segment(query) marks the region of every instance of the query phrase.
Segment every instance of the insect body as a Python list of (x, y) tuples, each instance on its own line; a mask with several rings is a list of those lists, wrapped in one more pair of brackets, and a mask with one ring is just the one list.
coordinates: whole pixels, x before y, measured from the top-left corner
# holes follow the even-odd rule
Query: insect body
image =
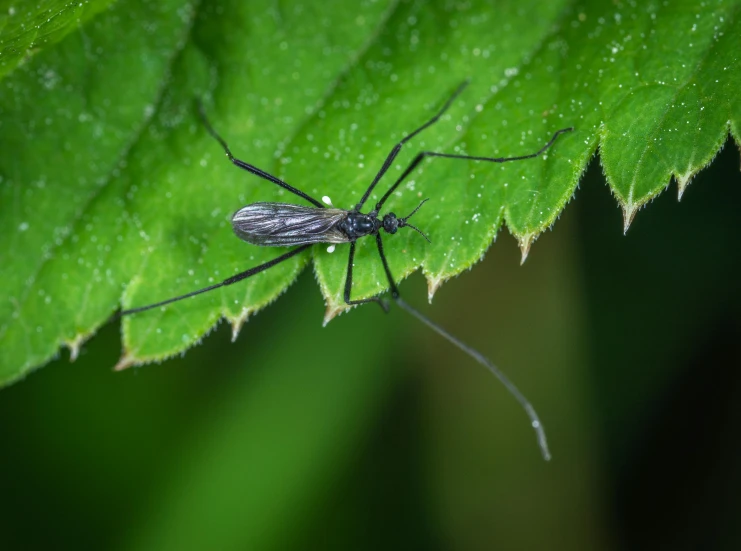
[(394, 213), (390, 213), (379, 219), (376, 212), (366, 214), (340, 209), (321, 209), (284, 203), (257, 202), (244, 207), (236, 212), (232, 218), (233, 227), (236, 235), (248, 243), (265, 246), (288, 246), (319, 243), (346, 243), (377, 232), (381, 229), (393, 235), (400, 227), (410, 226), (419, 231), (407, 222), (408, 217), (398, 219)]
[(550, 458), (544, 431), (535, 410), (509, 379), (492, 363), (477, 351), (466, 345), (402, 300), (385, 255), (381, 231), (394, 235), (400, 228), (409, 227), (429, 241), (424, 233), (408, 221), (426, 201), (422, 201), (409, 215), (400, 218), (391, 212), (379, 219), (379, 213), (391, 195), (425, 157), (474, 160), (499, 163), (534, 158), (545, 152), (561, 134), (573, 130), (569, 128), (558, 130), (538, 152), (516, 157), (490, 158), (425, 151), (418, 153), (402, 174), (366, 215), (361, 210), (378, 182), (387, 171), (405, 143), (438, 120), (468, 83), (462, 83), (434, 117), (401, 140), (391, 151), (359, 202), (352, 210), (329, 208), (313, 197), (255, 166), (234, 157), (225, 141), (212, 127), (199, 103), (199, 111), (207, 131), (221, 144), (228, 159), (235, 165), (288, 191), (312, 204), (308, 206), (271, 202), (257, 202), (239, 209), (232, 217), (233, 229), (239, 238), (254, 245), (296, 247), (286, 253), (270, 261), (237, 274), (217, 284), (150, 305), (121, 311), (119, 315), (128, 315), (141, 312), (236, 283), (266, 270), (296, 255), (317, 243), (341, 244), (349, 243), (349, 257), (344, 293), (344, 301), (350, 305), (377, 302), (387, 312), (388, 306), (379, 296), (356, 300), (351, 300), (353, 265), (356, 241), (365, 236), (374, 235), (393, 299), (398, 305), (490, 370), (519, 402), (526, 412), (536, 433), (542, 454), (546, 460)]

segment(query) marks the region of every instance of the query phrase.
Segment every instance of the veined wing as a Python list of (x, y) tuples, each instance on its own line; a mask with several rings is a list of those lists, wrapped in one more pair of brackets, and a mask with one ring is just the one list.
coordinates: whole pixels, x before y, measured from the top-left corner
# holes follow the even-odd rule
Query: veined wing
[(234, 214), (232, 220), (233, 228), (237, 236), (252, 244), (264, 246), (290, 246), (314, 243), (344, 243), (350, 240), (336, 225), (347, 215), (347, 210), (309, 207), (283, 203), (259, 202), (244, 206)]

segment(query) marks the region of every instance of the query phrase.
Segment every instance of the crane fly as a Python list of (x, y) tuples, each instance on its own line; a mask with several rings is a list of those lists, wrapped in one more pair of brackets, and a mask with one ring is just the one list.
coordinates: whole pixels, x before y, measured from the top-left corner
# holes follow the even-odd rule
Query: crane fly
[(258, 274), (300, 253), (317, 243), (349, 244), (349, 256), (344, 291), (345, 304), (352, 305), (376, 302), (387, 312), (390, 306), (378, 296), (353, 300), (351, 296), (356, 240), (366, 236), (374, 236), (390, 289), (391, 297), (399, 306), (481, 364), (494, 374), (525, 410), (535, 431), (540, 450), (545, 460), (550, 460), (550, 455), (544, 429), (534, 408), (502, 371), (483, 355), (458, 339), (405, 302), (401, 297), (386, 257), (381, 233), (394, 234), (401, 228), (409, 227), (429, 241), (426, 235), (408, 221), (428, 199), (423, 200), (408, 216), (398, 217), (392, 211), (379, 218), (381, 209), (396, 189), (425, 158), (432, 157), (501, 163), (538, 157), (551, 147), (559, 135), (574, 129), (566, 128), (556, 131), (545, 145), (537, 152), (519, 156), (494, 158), (423, 151), (417, 154), (395, 182), (366, 215), (361, 210), (379, 181), (388, 170), (405, 143), (439, 120), (467, 85), (467, 81), (460, 85), (433, 117), (395, 145), (358, 203), (351, 210), (329, 208), (313, 197), (249, 163), (234, 157), (226, 142), (214, 129), (209, 121), (201, 104), (198, 104), (200, 116), (207, 131), (222, 147), (227, 157), (234, 165), (276, 185), (307, 201), (312, 207), (279, 202), (258, 202), (242, 207), (232, 217), (233, 232), (241, 239), (256, 246), (296, 247), (279, 257), (230, 277), (219, 283), (156, 303), (120, 311), (120, 316), (136, 314), (233, 284)]

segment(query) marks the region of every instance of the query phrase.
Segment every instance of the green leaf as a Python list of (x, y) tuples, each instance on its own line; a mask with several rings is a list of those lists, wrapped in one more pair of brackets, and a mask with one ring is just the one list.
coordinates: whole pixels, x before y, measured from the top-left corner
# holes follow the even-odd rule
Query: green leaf
[[(249, 246), (232, 237), (228, 216), (242, 205), (259, 200), (303, 201), (230, 165), (194, 115), (193, 97), (204, 97), (209, 116), (237, 156), (279, 176), (315, 197), (329, 196), (337, 207), (349, 208), (357, 202), (395, 142), (427, 120), (464, 78), (473, 82), (440, 122), (408, 143), (369, 200), (370, 208), (420, 149), (498, 157), (536, 152), (559, 127), (576, 127), (541, 158), (502, 164), (435, 159), (422, 164), (387, 202), (387, 209), (405, 216), (424, 198), (431, 198), (413, 220), (433, 241), (429, 245), (413, 230), (384, 237), (390, 266), (398, 280), (421, 267), (427, 278), (430, 297), (445, 280), (471, 267), (483, 255), (503, 223), (519, 241), (525, 258), (534, 239), (554, 222), (573, 195), (580, 176), (598, 147), (608, 181), (625, 214), (626, 228), (637, 210), (677, 178), (681, 193), (692, 176), (710, 161), (730, 132), (739, 142), (740, 1), (621, 4), (598, 2), (511, 2), (492, 8), (489, 2), (368, 2), (350, 6), (338, 1), (320, 6), (237, 2), (192, 4), (171, 0), (153, 5), (141, 1), (118, 4), (11, 74), (0, 92), (0, 236), (0, 268), (5, 293), (0, 298), (0, 381), (11, 382), (49, 359), (63, 343), (74, 351), (120, 306), (140, 306), (203, 287), (277, 256), (283, 251)], [(123, 366), (165, 358), (192, 346), (223, 316), (233, 324), (235, 335), (248, 316), (279, 296), (311, 258), (301, 255), (245, 282), (123, 320)], [(346, 246), (331, 254), (318, 245), (312, 252), (315, 273), (328, 305), (326, 320), (344, 309), (342, 294), (347, 264)], [(388, 286), (372, 240), (359, 241), (352, 298), (370, 297)], [(55, 79), (38, 78), (51, 71)]]
[[(0, 4), (0, 79), (11, 72), (15, 67), (43, 49), (55, 44), (79, 26), (110, 5), (113, 0), (43, 0), (36, 2), (20, 2), (13, 0), (2, 0)], [(46, 80), (47, 86), (53, 86), (54, 72), (43, 76)]]

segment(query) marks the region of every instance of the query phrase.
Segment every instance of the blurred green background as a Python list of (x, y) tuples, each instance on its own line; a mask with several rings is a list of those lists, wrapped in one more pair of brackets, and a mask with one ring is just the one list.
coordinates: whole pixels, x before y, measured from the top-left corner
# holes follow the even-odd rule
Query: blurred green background
[(65, 350), (56, 361), (0, 392), (0, 549), (399, 549), (452, 550), (531, 549), (604, 550), (741, 549), (741, 294), (738, 287), (741, 189), (738, 148), (730, 142), (710, 167), (700, 173), (678, 204), (674, 185), (639, 213), (626, 237), (622, 233), (622, 216), (595, 159), (555, 228), (540, 237), (523, 267), (516, 242), (503, 230), (482, 263), (440, 288), (432, 305), (426, 305), (426, 284), (419, 274), (400, 285), (406, 300), (496, 362), (535, 405), (547, 429), (554, 460), (543, 462), (524, 412), (487, 371), (398, 309), (385, 316), (373, 305), (356, 309), (321, 327), (324, 304), (310, 269), (273, 304), (246, 323), (235, 344), (226, 323), (183, 357), (117, 374), (111, 370), (121, 355), (120, 324), (110, 323), (85, 345), (73, 364)]
[(738, 549), (741, 544), (741, 343), (738, 240), (741, 236), (738, 151), (729, 143), (711, 167), (701, 173), (678, 204), (672, 188), (639, 214), (627, 236), (622, 236), (620, 216), (595, 160), (555, 230), (542, 236), (522, 268), (515, 241), (503, 233), (480, 266), (445, 285), (428, 308), (423, 278), (415, 276), (401, 286), (407, 299), (497, 362), (537, 406), (548, 432), (555, 459), (543, 463), (523, 412), (486, 371), (397, 309), (385, 316), (375, 307), (361, 307), (321, 328), (323, 302), (309, 271), (272, 306), (249, 321), (234, 345), (225, 324), (182, 358), (121, 373), (111, 372), (120, 352), (118, 323), (106, 326), (71, 364), (66, 353), (50, 365), (0, 393), (0, 470), (3, 549), (313, 549)]

